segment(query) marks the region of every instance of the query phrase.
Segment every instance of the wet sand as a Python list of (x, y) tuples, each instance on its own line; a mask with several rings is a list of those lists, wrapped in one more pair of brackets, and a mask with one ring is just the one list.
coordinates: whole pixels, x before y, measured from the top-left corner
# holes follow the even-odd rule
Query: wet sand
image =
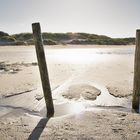
[(131, 99), (133, 84), (134, 46), (59, 46), (59, 50), (56, 46), (45, 46), (46, 58), (48, 66), (49, 74), (55, 109), (55, 116), (49, 120), (41, 118), (46, 116), (45, 106), (36, 56), (34, 46), (25, 47), (23, 46), (7, 46), (3, 47), (0, 47), (0, 97), (0, 136), (4, 139), (35, 139), (35, 138), (55, 140), (60, 139), (69, 139), (67, 140), (76, 139), (106, 139), (139, 139), (140, 135), (139, 114), (135, 114), (131, 112)]

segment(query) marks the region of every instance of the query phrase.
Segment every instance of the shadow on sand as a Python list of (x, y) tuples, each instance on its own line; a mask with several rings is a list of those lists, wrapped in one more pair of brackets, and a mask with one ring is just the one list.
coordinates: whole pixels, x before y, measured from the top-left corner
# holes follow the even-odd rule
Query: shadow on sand
[(37, 140), (41, 137), (40, 136), (44, 129), (46, 125), (50, 118), (42, 118), (38, 123), (32, 132), (29, 136), (27, 140)]

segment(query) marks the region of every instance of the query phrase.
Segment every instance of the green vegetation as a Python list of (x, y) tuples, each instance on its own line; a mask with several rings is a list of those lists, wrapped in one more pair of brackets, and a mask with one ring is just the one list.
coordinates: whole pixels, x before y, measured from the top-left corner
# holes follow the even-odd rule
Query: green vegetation
[(54, 41), (50, 39), (44, 39), (43, 41), (44, 45), (56, 45), (58, 44)]
[[(66, 44), (70, 44), (89, 45), (95, 44), (100, 45), (130, 45), (135, 44), (135, 38), (111, 38), (107, 36), (103, 35), (92, 34), (84, 33), (74, 33), (68, 32), (70, 33), (42, 33), (42, 34), (44, 45), (49, 45)], [(34, 44), (33, 35), (30, 33), (22, 33), (18, 34), (10, 35), (7, 33), (0, 31), (0, 45), (32, 45)]]
[(15, 42), (16, 40), (16, 39), (10, 36), (2, 36), (0, 39), (0, 41), (7, 42)]
[(26, 41), (33, 38), (33, 35), (30, 33), (19, 33), (21, 34), (16, 34), (12, 35), (16, 40), (21, 41)]
[(7, 33), (0, 31), (0, 45), (8, 45), (12, 44), (16, 42), (16, 39), (11, 36)]
[(0, 31), (0, 38), (4, 36), (8, 36), (10, 35), (4, 32)]

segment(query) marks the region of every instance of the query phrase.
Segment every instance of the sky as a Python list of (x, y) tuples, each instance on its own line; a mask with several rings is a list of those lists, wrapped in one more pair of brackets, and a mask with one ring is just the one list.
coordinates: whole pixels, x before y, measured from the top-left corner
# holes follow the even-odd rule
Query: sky
[(134, 37), (135, 35), (136, 29), (140, 29), (140, 0), (0, 0), (0, 31), (4, 31), (10, 34), (25, 32), (32, 32), (31, 24), (35, 22), (40, 22), (42, 30), (42, 32), (83, 32), (96, 34), (105, 35), (112, 37)]

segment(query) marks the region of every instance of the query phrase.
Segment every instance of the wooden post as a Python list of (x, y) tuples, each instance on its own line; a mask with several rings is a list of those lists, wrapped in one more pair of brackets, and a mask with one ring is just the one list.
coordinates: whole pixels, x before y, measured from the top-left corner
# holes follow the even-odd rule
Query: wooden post
[(45, 57), (45, 55), (44, 51), (42, 38), (40, 24), (38, 23), (34, 23), (32, 24), (33, 36), (34, 38), (36, 51), (38, 62), (40, 73), (42, 84), (44, 95), (47, 111), (47, 117), (52, 117), (54, 114), (54, 109), (52, 97), (50, 85), (48, 73)]
[(140, 30), (137, 30), (136, 33), (136, 44), (135, 53), (135, 57), (134, 72), (134, 80), (133, 95), (132, 108), (136, 110), (138, 112), (139, 112), (140, 96)]

